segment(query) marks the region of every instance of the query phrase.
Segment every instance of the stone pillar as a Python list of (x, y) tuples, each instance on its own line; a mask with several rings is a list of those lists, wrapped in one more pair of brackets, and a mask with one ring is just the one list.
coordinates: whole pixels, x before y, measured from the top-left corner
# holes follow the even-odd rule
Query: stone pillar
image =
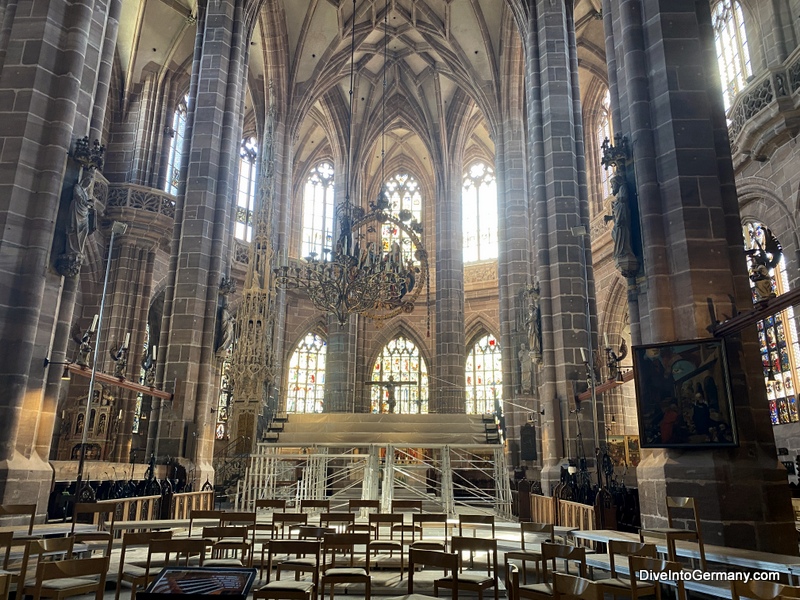
[[(641, 314), (639, 326), (642, 343), (649, 343), (709, 337), (709, 300), (719, 308), (729, 307), (732, 298), (739, 307), (750, 305), (751, 299), (743, 253), (741, 227), (708, 4), (701, 2), (677, 3), (666, 0), (615, 0), (605, 3), (612, 16), (605, 21), (618, 68), (620, 129), (632, 142), (645, 266), (636, 291)], [(696, 496), (706, 542), (796, 555), (797, 547), (785, 471), (778, 466), (754, 328), (727, 340), (733, 399), (739, 434), (739, 448), (712, 450), (645, 450), (637, 472), (643, 525), (649, 527), (665, 524), (665, 496)]]
[(175, 385), (178, 393), (171, 406), (162, 411), (158, 453), (183, 459), (196, 468), (195, 477), (199, 485), (213, 474), (211, 464), (214, 438), (214, 418), (210, 411), (217, 396), (216, 364), (214, 350), (219, 282), (226, 270), (224, 257), (228, 257), (227, 236), (235, 192), (239, 145), (241, 140), (241, 115), (247, 60), (247, 24), (240, 0), (223, 0), (200, 7), (189, 111), (192, 129), (187, 126), (187, 145), (184, 152), (186, 177), (179, 198), (180, 208), (177, 215), (172, 265), (177, 270), (168, 287), (161, 347), (168, 349), (163, 376), (167, 389)]
[(596, 320), (592, 315), (592, 323), (587, 323), (586, 297), (587, 279), (593, 316), (594, 304), (589, 237), (582, 239), (571, 232), (573, 227), (582, 226), (589, 232), (588, 204), (585, 174), (574, 27), (571, 2), (555, 2), (536, 0), (530, 5), (528, 35), (526, 42), (526, 86), (528, 93), (529, 170), (532, 200), (533, 242), (535, 249), (535, 274), (540, 282), (543, 343), (543, 366), (540, 372), (538, 391), (544, 413), (542, 418), (543, 484), (546, 488), (559, 479), (560, 466), (566, 457), (594, 459), (594, 449), (592, 411), (589, 402), (577, 407), (575, 394), (586, 389), (586, 373), (580, 351), (596, 347), (596, 334), (587, 340), (587, 328), (596, 333)]
[(48, 355), (59, 307), (61, 280), (48, 267), (69, 152), (74, 139), (87, 131), (76, 124), (87, 120), (91, 104), (82, 102), (82, 90), (94, 89), (94, 72), (87, 68), (87, 55), (96, 44), (90, 35), (93, 17), (103, 18), (104, 10), (100, 4), (87, 0), (69, 3), (52, 0), (35, 0), (23, 11), (5, 8), (0, 36), (2, 68), (0, 75), (0, 96), (15, 99), (4, 103), (0, 131), (6, 150), (0, 160), (0, 216), (4, 266), (0, 276), (0, 329), (5, 340), (15, 340), (0, 350), (0, 387), (5, 393), (0, 405), (0, 462), (0, 502), (11, 503), (38, 499), (43, 509), (49, 490), (52, 471), (45, 461), (48, 435), (38, 436), (39, 428), (52, 428), (52, 405), (46, 412), (42, 411), (44, 378), (40, 359)]

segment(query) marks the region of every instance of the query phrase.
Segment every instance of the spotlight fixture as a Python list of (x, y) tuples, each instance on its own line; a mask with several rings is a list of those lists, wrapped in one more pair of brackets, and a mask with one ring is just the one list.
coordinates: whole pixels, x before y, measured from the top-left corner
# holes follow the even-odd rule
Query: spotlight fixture
[(61, 378), (62, 381), (67, 381), (71, 380), (70, 372), (68, 366), (73, 363), (69, 362), (61, 362), (51, 361), (47, 358), (43, 358), (43, 368), (46, 368), (50, 365), (63, 365), (64, 367)]

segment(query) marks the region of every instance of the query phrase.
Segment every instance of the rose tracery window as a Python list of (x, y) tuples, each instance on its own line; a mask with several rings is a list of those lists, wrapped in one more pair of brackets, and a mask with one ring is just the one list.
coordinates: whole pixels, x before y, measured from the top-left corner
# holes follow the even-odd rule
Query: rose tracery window
[(188, 93), (178, 105), (173, 115), (172, 127), (167, 131), (171, 138), (169, 147), (164, 191), (174, 195), (178, 194), (179, 189), (181, 164), (181, 158), (185, 136), (186, 120), (187, 117)]
[(257, 141), (254, 137), (247, 137), (242, 140), (240, 148), (240, 163), (235, 220), (235, 238), (250, 242), (252, 237), (253, 218), (256, 186), (256, 166), (258, 150)]
[(489, 334), (484, 336), (477, 340), (468, 353), (466, 363), (466, 414), (482, 414), (500, 412), (502, 397), (502, 367), (500, 346), (495, 337)]
[(334, 172), (333, 165), (328, 162), (322, 162), (311, 170), (305, 184), (303, 198), (303, 218), (301, 256), (306, 257), (312, 256), (318, 259), (322, 258), (333, 249), (334, 209)]
[(376, 413), (392, 412), (406, 414), (422, 414), (428, 412), (428, 377), (427, 368), (418, 348), (411, 340), (401, 335), (388, 343), (383, 349), (373, 366), (371, 392), (371, 412)]
[(714, 31), (718, 65), (723, 92), (725, 110), (730, 107), (736, 94), (745, 86), (748, 78), (752, 76), (752, 70), (741, 4), (736, 0), (719, 0), (712, 8), (712, 26)]
[(290, 413), (319, 413), (323, 411), (325, 376), (326, 342), (322, 337), (310, 332), (298, 343), (289, 363), (286, 411)]
[[(385, 185), (385, 191), (389, 204), (389, 214), (402, 220), (401, 212), (405, 211), (418, 222), (422, 222), (422, 197), (419, 184), (412, 174), (398, 173), (388, 179)], [(413, 255), (414, 249), (411, 241), (404, 232), (391, 222), (387, 222), (382, 227), (382, 242), (384, 251), (389, 252), (393, 244), (398, 244), (401, 250), (404, 263), (410, 261), (417, 262)]]
[(463, 262), (467, 263), (494, 259), (498, 258), (498, 237), (497, 192), (496, 179), (492, 168), (480, 161), (472, 165), (464, 176), (462, 200)]

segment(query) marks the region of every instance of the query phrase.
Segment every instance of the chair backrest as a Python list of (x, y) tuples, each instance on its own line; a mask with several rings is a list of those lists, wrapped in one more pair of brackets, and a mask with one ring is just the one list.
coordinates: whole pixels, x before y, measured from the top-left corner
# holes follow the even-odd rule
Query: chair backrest
[(148, 546), (152, 540), (167, 540), (172, 539), (173, 531), (166, 531), (136, 532), (127, 532), (123, 535), (119, 565), (119, 575), (121, 575), (124, 569), (126, 552), (128, 548), (140, 547), (144, 547)]
[(561, 573), (555, 573), (553, 586), (555, 600), (562, 598), (566, 600), (603, 600), (603, 595), (600, 583), (584, 578)]
[(319, 522), (321, 527), (335, 527), (337, 531), (345, 532), (348, 526), (354, 523), (356, 518), (355, 513), (345, 512), (325, 512), (320, 513)]
[(28, 516), (28, 535), (32, 535), (36, 514), (36, 504), (0, 504), (0, 517), (5, 516)]
[(351, 499), (348, 503), (348, 511), (353, 512), (357, 510), (365, 509), (370, 510), (380, 511), (380, 500), (371, 500), (355, 499)]
[(65, 537), (36, 539), (28, 540), (26, 544), (20, 569), (20, 575), (24, 578), (35, 560), (41, 562), (45, 555), (56, 555), (54, 557), (71, 559), (75, 538), (72, 536)]
[(291, 530), (292, 526), (303, 525), (307, 524), (308, 520), (308, 515), (305, 513), (287, 513), (273, 513), (273, 524), (279, 527), (280, 538), (285, 538), (288, 530), (289, 538), (291, 535)]
[(259, 508), (260, 509), (267, 509), (278, 510), (285, 513), (286, 503), (286, 499), (261, 499), (255, 501), (255, 508), (257, 512)]
[(318, 540), (271, 540), (268, 546), (267, 575), (267, 583), (269, 583), (273, 568), (274, 556), (314, 557), (315, 562), (315, 567), (319, 569), (321, 550), (321, 542)]
[(522, 550), (526, 550), (526, 535), (534, 535), (538, 537), (543, 536), (547, 539), (543, 540), (544, 541), (552, 542), (554, 539), (554, 526), (552, 523), (520, 522), (521, 540), (521, 546)]
[(626, 556), (624, 557), (635, 556), (657, 558), (657, 550), (654, 544), (638, 542), (632, 542), (616, 540), (610, 540), (608, 543), (609, 564), (611, 577), (616, 577), (615, 560), (615, 556)]
[(120, 503), (77, 503), (74, 505), (72, 525), (70, 535), (75, 535), (75, 528), (78, 523), (83, 522), (82, 517), (91, 516), (91, 522), (97, 526), (97, 531), (104, 531), (109, 532), (113, 531), (113, 526), (116, 519), (117, 509)]
[(309, 499), (307, 500), (301, 500), (300, 505), (300, 512), (330, 512), (330, 500), (313, 500)]
[(222, 539), (237, 539), (237, 541), (240, 537), (242, 542), (246, 542), (250, 531), (247, 526), (221, 526), (203, 527), (202, 532), (202, 538), (209, 539), (216, 541)]
[(800, 587), (791, 586), (774, 582), (762, 581), (750, 581), (746, 583), (743, 581), (735, 580), (731, 582), (732, 600), (738, 600), (741, 598), (750, 598), (756, 600), (775, 600), (781, 597), (787, 597), (796, 598), (800, 597)]
[(352, 567), (355, 563), (355, 546), (362, 545), (366, 548), (370, 540), (370, 535), (366, 533), (329, 533), (324, 536), (322, 545), (323, 551), (323, 564), (333, 566), (337, 565), (337, 557), (347, 557), (348, 562), (348, 566)]
[[(459, 517), (459, 523), (458, 527), (459, 531), (459, 536), (463, 536), (463, 529), (465, 525), (482, 525), (490, 527), (491, 531), (491, 537), (495, 538), (495, 522), (494, 515), (461, 514)], [(473, 530), (473, 535), (475, 535), (475, 530)]]
[(557, 566), (556, 559), (562, 559), (566, 561), (574, 561), (578, 563), (579, 570), (579, 574), (582, 578), (586, 576), (586, 549), (582, 547), (574, 547), (569, 545), (548, 543), (544, 542), (541, 546), (542, 550), (543, 574), (543, 581), (547, 582), (548, 561), (552, 561), (552, 572), (556, 572)]
[(459, 569), (459, 558), (458, 554), (439, 551), (411, 548), (409, 552), (408, 591), (409, 595), (414, 594), (414, 575), (416, 571), (416, 567), (435, 567), (433, 568), (444, 570), (446, 576), (448, 572), (452, 574), (452, 600), (458, 600), (459, 579), (458, 575)]
[(412, 524), (415, 526), (411, 529), (415, 536), (417, 531), (419, 531), (421, 541), (424, 537), (424, 533), (426, 529), (441, 530), (445, 544), (447, 544), (449, 527), (448, 526), (448, 517), (446, 513), (422, 513), (422, 514), (412, 514)]
[(34, 594), (34, 598), (39, 597), (42, 582), (55, 579), (74, 578), (86, 578), (87, 583), (91, 583), (91, 577), (98, 577), (96, 590), (100, 593), (104, 590), (109, 561), (109, 557), (97, 557), (95, 558), (70, 559), (48, 562), (40, 562), (37, 568), (36, 581), (37, 590)]
[(250, 526), (255, 524), (257, 515), (255, 511), (224, 511), (220, 520), (221, 525), (243, 525)]
[(667, 497), (666, 502), (667, 512), (667, 516), (669, 527), (675, 527), (674, 522), (676, 518), (676, 513), (680, 514), (683, 511), (686, 515), (686, 511), (690, 511), (694, 522), (696, 532), (699, 538), (702, 536), (701, 531), (700, 522), (696, 507), (696, 500), (692, 497)]
[(163, 566), (181, 565), (181, 559), (183, 556), (183, 565), (187, 566), (191, 556), (195, 555), (199, 555), (199, 565), (202, 566), (205, 558), (208, 541), (204, 539), (169, 539), (165, 540), (154, 540), (149, 543), (146, 567), (146, 574), (149, 578), (153, 564), (153, 555), (164, 554)]
[(391, 506), (391, 512), (395, 513), (398, 512), (413, 512), (422, 513), (422, 500), (393, 500)]
[(498, 575), (497, 556), (497, 541), (493, 539), (473, 537), (453, 536), (451, 540), (451, 550), (460, 556), (460, 568), (463, 572), (464, 564), (464, 555), (469, 554), (470, 564), (473, 564), (475, 553), (485, 553), (487, 556), (487, 573), (494, 578), (496, 583)]
[(8, 565), (13, 538), (13, 531), (8, 531), (6, 532), (0, 532), (0, 552), (4, 548), (4, 553), (2, 556), (2, 561), (0, 564), (0, 569), (4, 570), (8, 570)]
[(197, 510), (191, 509), (189, 517), (189, 529), (188, 536), (192, 537), (192, 530), (195, 520), (215, 520), (219, 523), (222, 520), (224, 512), (220, 510)]
[(11, 583), (11, 575), (9, 572), (4, 574), (0, 574), (0, 600), (8, 600)]
[(395, 528), (400, 534), (400, 540), (403, 541), (404, 535), (404, 530), (402, 527), (398, 528), (393, 527), (396, 525), (402, 525), (404, 522), (404, 515), (401, 513), (370, 513), (368, 519), (374, 535), (374, 540), (378, 540), (382, 539), (381, 530), (389, 530), (389, 537), (384, 539), (394, 539)]
[[(646, 557), (632, 555), (628, 557), (631, 583), (632, 600), (637, 600), (638, 596), (638, 587), (637, 582), (639, 579), (638, 574), (643, 571), (651, 573), (676, 573), (682, 571), (682, 566), (680, 563)], [(686, 593), (684, 583), (682, 579), (678, 578), (677, 582), (677, 600), (686, 600)], [(660, 586), (656, 586), (657, 595), (660, 599)]]

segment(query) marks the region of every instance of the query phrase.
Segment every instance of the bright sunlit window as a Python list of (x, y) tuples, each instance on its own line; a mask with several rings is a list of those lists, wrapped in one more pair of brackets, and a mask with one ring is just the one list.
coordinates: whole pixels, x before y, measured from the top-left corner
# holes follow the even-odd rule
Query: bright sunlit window
[(373, 366), (371, 392), (371, 410), (374, 414), (391, 412), (405, 414), (419, 414), (428, 412), (428, 377), (427, 368), (418, 348), (412, 341), (403, 336), (398, 336), (384, 347)]
[(500, 346), (495, 337), (491, 335), (486, 335), (476, 341), (468, 353), (466, 363), (466, 414), (483, 414), (496, 412), (502, 401), (502, 366)]
[(745, 86), (748, 78), (752, 75), (752, 71), (741, 3), (736, 0), (720, 0), (712, 7), (712, 24), (715, 36), (717, 58), (724, 98), (724, 103), (726, 111), (730, 107), (736, 94)]
[(188, 95), (186, 95), (179, 104), (174, 113), (173, 118), (172, 125), (169, 131), (171, 137), (168, 155), (167, 169), (165, 183), (165, 191), (171, 194), (177, 195), (180, 181), (181, 157), (185, 135), (187, 112)]
[(287, 395), (287, 413), (319, 413), (323, 411), (323, 407), (325, 376), (326, 342), (323, 338), (309, 331), (296, 347), (289, 364)]
[(463, 260), (466, 263), (495, 259), (498, 257), (498, 237), (497, 192), (496, 179), (492, 168), (480, 161), (472, 165), (464, 177), (462, 197)]
[(312, 169), (306, 181), (303, 199), (303, 219), (301, 257), (311, 257), (321, 259), (333, 249), (334, 207), (334, 172), (333, 165), (328, 162), (322, 162)]
[(252, 237), (253, 218), (256, 186), (256, 167), (258, 147), (256, 139), (252, 137), (247, 137), (242, 140), (240, 148), (240, 163), (235, 222), (235, 238), (250, 242)]

